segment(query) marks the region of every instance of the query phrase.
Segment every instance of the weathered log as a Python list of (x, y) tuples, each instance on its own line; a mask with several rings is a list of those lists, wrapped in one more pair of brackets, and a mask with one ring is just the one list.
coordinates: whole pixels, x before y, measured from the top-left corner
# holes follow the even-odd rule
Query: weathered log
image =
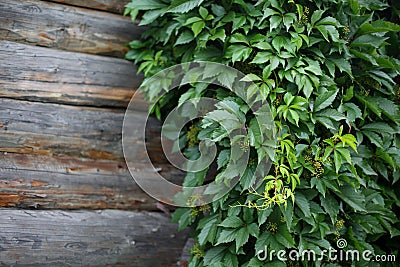
[(174, 266), (179, 258), (187, 236), (186, 232), (177, 232), (176, 225), (169, 223), (169, 218), (162, 214), (153, 212), (133, 212), (112, 210), (92, 211), (45, 211), (0, 209), (0, 266), (11, 266), (135, 266), (139, 267), (154, 266)]
[[(121, 133), (124, 115), (124, 111), (99, 108), (83, 107), (5, 99), (0, 99), (0, 152), (7, 152), (53, 156), (66, 156), (81, 157), (93, 159), (112, 159), (119, 160), (123, 159), (121, 139)], [(155, 161), (162, 162), (162, 149), (159, 142), (159, 129), (160, 123), (150, 116), (148, 124), (148, 135), (147, 145), (148, 149), (154, 156)], [(146, 117), (146, 113), (136, 112), (137, 120), (143, 122)], [(145, 141), (134, 137), (129, 142), (134, 146)], [(139, 151), (143, 154), (138, 155), (138, 164), (146, 155), (145, 151)], [(138, 127), (135, 131), (141, 131)]]
[(114, 14), (82, 8), (35, 0), (0, 0), (0, 38), (7, 40), (67, 50), (96, 54), (109, 55), (122, 57), (128, 50), (127, 43), (132, 40), (138, 38), (141, 33), (140, 27), (135, 26), (129, 18)]
[[(8, 99), (0, 99), (0, 152), (4, 152), (0, 157), (0, 207), (43, 208), (75, 209), (86, 208), (94, 209), (101, 208), (134, 209), (155, 209), (156, 202), (140, 190), (129, 174), (123, 157), (121, 141), (121, 132), (124, 112), (119, 110), (61, 105), (57, 104), (39, 103)], [(136, 169), (151, 176), (157, 171), (175, 183), (180, 183), (183, 174), (171, 166), (163, 155), (159, 135), (159, 123), (151, 117), (148, 129), (147, 149), (155, 169), (143, 164), (144, 160), (147, 156), (146, 152), (141, 150), (134, 165)], [(133, 138), (130, 143), (135, 146), (145, 141)], [(145, 120), (145, 114), (137, 112), (138, 120)]]
[[(149, 196), (140, 189), (128, 172), (125, 162), (104, 160), (89, 160), (74, 158), (63, 158), (8, 153), (0, 155), (0, 207), (14, 207), (30, 209), (104, 209), (143, 210), (157, 210), (157, 201)], [(167, 164), (162, 165), (156, 165), (159, 173), (171, 181), (179, 184), (182, 180), (182, 173)], [(150, 176), (156, 171), (142, 164), (137, 164), (136, 168)]]
[(120, 14), (123, 14), (124, 9), (124, 5), (128, 3), (130, 1), (126, 0), (49, 0), (53, 2), (63, 3), (65, 4), (77, 6), (90, 8), (94, 9), (107, 11)]
[[(139, 86), (142, 80), (141, 76), (136, 75), (136, 69), (132, 63), (122, 59), (71, 52), (27, 45), (5, 41), (0, 41), (0, 97), (31, 100), (36, 101), (92, 106), (126, 107), (135, 91)], [(147, 106), (144, 100), (136, 103), (143, 111), (147, 110)]]

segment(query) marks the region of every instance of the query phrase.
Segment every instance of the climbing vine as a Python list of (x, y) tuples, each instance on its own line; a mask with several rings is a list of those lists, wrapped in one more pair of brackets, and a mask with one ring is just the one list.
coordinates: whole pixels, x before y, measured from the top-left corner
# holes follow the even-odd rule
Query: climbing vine
[[(182, 62), (201, 61), (217, 62), (236, 68), (257, 85), (257, 89), (249, 88), (248, 95), (258, 94), (270, 104), (272, 116), (277, 130), (277, 142), (271, 145), (275, 153), (265, 148), (257, 122), (245, 103), (231, 92), (219, 86), (188, 85), (173, 91), (155, 103), (151, 112), (161, 119), (173, 108), (186, 100), (201, 97), (209, 97), (219, 100), (220, 120), (232, 120), (232, 114), (244, 121), (248, 135), (239, 139), (241, 150), (250, 152), (250, 160), (238, 184), (221, 199), (200, 207), (180, 208), (174, 212), (173, 220), (179, 223), (180, 228), (191, 227), (195, 241), (189, 266), (250, 266), (305, 266), (314, 265), (331, 266), (368, 265), (362, 260), (358, 262), (334, 261), (323, 255), (320, 262), (308, 263), (302, 259), (282, 261), (275, 257), (262, 260), (256, 254), (261, 250), (314, 250), (320, 257), (324, 249), (337, 248), (336, 241), (343, 238), (348, 242), (344, 250), (370, 250), (374, 254), (398, 254), (400, 246), (399, 199), (400, 149), (399, 24), (399, 4), (395, 1), (373, 0), (223, 0), (219, 1), (199, 0), (134, 0), (126, 6), (126, 14), (146, 27), (141, 39), (132, 41), (126, 58), (134, 61), (147, 78), (159, 71)], [(196, 158), (199, 153), (199, 140), (213, 140), (218, 146), (218, 155), (213, 166), (196, 173), (187, 173), (184, 184), (194, 186), (203, 184), (210, 172), (209, 168), (214, 168), (212, 179), (219, 180), (229, 161), (231, 142), (212, 113), (208, 114), (186, 126), (180, 138), (181, 149), (187, 158)], [(258, 162), (269, 159), (272, 165), (261, 186), (254, 189), (252, 178)], [(152, 90), (149, 86), (144, 93), (152, 101)]]

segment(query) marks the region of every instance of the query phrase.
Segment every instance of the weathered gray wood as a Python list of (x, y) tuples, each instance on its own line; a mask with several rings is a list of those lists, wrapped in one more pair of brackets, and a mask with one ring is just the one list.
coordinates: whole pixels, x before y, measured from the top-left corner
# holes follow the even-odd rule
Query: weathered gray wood
[[(156, 202), (141, 191), (133, 181), (124, 162), (121, 141), (121, 134), (124, 112), (120, 110), (70, 106), (55, 104), (39, 103), (8, 99), (0, 99), (0, 153), (0, 186), (0, 207), (48, 208), (75, 209), (83, 208), (154, 209)], [(163, 155), (159, 136), (159, 123), (150, 118), (147, 143), (148, 151), (156, 169), (164, 176), (177, 183), (182, 177), (182, 173), (170, 166)], [(143, 150), (138, 156), (135, 168), (151, 176), (156, 171), (143, 164), (146, 154)], [(137, 112), (138, 120), (145, 120), (145, 114)], [(132, 139), (132, 147), (145, 140)]]
[[(63, 158), (8, 153), (0, 155), (0, 207), (10, 207), (44, 209), (118, 209), (131, 210), (136, 209), (157, 210), (156, 201), (141, 190), (130, 175), (124, 162), (104, 160), (87, 160), (75, 158)], [(167, 165), (158, 165), (159, 173), (175, 183), (182, 181), (182, 173)], [(136, 168), (151, 176), (155, 171), (148, 168), (142, 164), (137, 164)]]
[[(101, 106), (126, 107), (135, 91), (142, 81), (142, 77), (136, 75), (136, 69), (132, 63), (126, 60), (72, 52), (61, 51), (53, 49), (38, 47), (0, 40), (0, 97), (32, 100), (76, 105)], [(142, 101), (137, 103), (144, 112), (147, 108), (146, 103)]]
[(156, 213), (118, 211), (114, 210), (92, 211), (41, 211), (0, 209), (0, 265), (11, 266), (131, 266), (143, 267), (174, 266), (178, 260), (187, 236), (186, 232), (177, 232), (176, 225), (169, 223), (169, 219), (162, 214)]
[[(7, 152), (53, 156), (73, 156), (94, 159), (114, 159), (119, 160), (123, 159), (121, 135), (124, 111), (99, 108), (82, 107), (43, 103), (39, 103), (8, 99), (0, 99), (0, 152)], [(148, 127), (149, 136), (147, 145), (156, 158), (162, 150), (159, 144), (159, 122), (153, 118), (149, 118)], [(146, 114), (138, 112), (135, 116), (137, 116), (138, 121), (145, 121)], [(132, 146), (146, 140), (131, 139)], [(144, 150), (141, 158), (146, 155)]]
[(128, 51), (126, 44), (130, 41), (138, 38), (141, 33), (141, 29), (133, 24), (129, 18), (109, 13), (42, 1), (34, 0), (0, 0), (0, 38), (6, 40), (15, 41), (49, 47), (53, 47), (66, 50), (105, 55), (122, 56)]
[(49, 1), (55, 2), (84, 7), (112, 12), (114, 13), (123, 14), (124, 9), (124, 5), (128, 3), (130, 1), (126, 0), (51, 0)]

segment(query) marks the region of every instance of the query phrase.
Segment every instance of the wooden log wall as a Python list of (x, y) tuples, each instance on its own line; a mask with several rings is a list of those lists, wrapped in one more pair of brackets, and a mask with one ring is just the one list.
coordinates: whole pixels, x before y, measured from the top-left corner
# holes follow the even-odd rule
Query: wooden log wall
[[(123, 59), (129, 41), (140, 36), (142, 29), (134, 25), (129, 18), (121, 16), (126, 0), (54, 0), (50, 1), (28, 0), (0, 0), (0, 266), (176, 266), (187, 236), (184, 232), (177, 232), (177, 226), (169, 222), (169, 215), (160, 212), (160, 204), (143, 192), (131, 177), (124, 161), (121, 142), (121, 132), (125, 109), (142, 79), (133, 64)], [(178, 183), (184, 174), (172, 167), (162, 155), (159, 134), (160, 124), (151, 117), (147, 133), (147, 140), (132, 140), (132, 144), (145, 141), (155, 167), (172, 181)], [(139, 110), (136, 118), (144, 120), (147, 112), (147, 102), (138, 99), (135, 103)], [(148, 169), (139, 157), (136, 167), (151, 175), (152, 170)]]
[(171, 266), (171, 258), (179, 258), (182, 248), (182, 244), (185, 240), (185, 235), (178, 233), (175, 226), (168, 222), (170, 219), (159, 213), (121, 211), (115, 210), (91, 211), (81, 212), (71, 211), (3, 210), (0, 217), (0, 266), (24, 266), (28, 267), (57, 266)]

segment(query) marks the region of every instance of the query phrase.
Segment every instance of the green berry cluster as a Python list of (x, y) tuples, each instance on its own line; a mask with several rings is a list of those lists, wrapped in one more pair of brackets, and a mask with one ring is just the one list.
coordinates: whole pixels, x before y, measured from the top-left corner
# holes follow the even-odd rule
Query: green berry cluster
[(200, 131), (200, 129), (194, 125), (191, 125), (186, 135), (187, 135), (188, 141), (188, 146), (191, 147), (192, 147), (198, 144), (199, 142), (198, 137), (197, 139), (198, 134)]
[(320, 175), (324, 173), (324, 170), (322, 161), (318, 160), (314, 160), (314, 163), (313, 161), (312, 165), (315, 171), (316, 172), (311, 175), (318, 177), (316, 178), (320, 178)]
[(308, 7), (305, 7), (302, 15), (298, 22), (299, 24), (305, 26), (303, 25), (307, 25), (308, 21), (309, 9)]
[(268, 222), (266, 226), (266, 230), (272, 233), (272, 234), (276, 234), (278, 230), (278, 227), (276, 223), (272, 222)]
[(245, 140), (240, 140), (238, 141), (238, 145), (239, 145), (242, 151), (247, 152), (249, 150), (250, 146), (250, 140), (247, 138), (243, 139)]
[(190, 251), (190, 254), (197, 258), (199, 258), (199, 259), (204, 257), (204, 251), (202, 251), (200, 245), (197, 243), (195, 243)]
[(338, 239), (340, 238), (340, 234), (339, 231), (344, 227), (345, 221), (342, 219), (338, 220), (335, 223), (336, 230), (334, 234), (335, 234), (335, 238)]

